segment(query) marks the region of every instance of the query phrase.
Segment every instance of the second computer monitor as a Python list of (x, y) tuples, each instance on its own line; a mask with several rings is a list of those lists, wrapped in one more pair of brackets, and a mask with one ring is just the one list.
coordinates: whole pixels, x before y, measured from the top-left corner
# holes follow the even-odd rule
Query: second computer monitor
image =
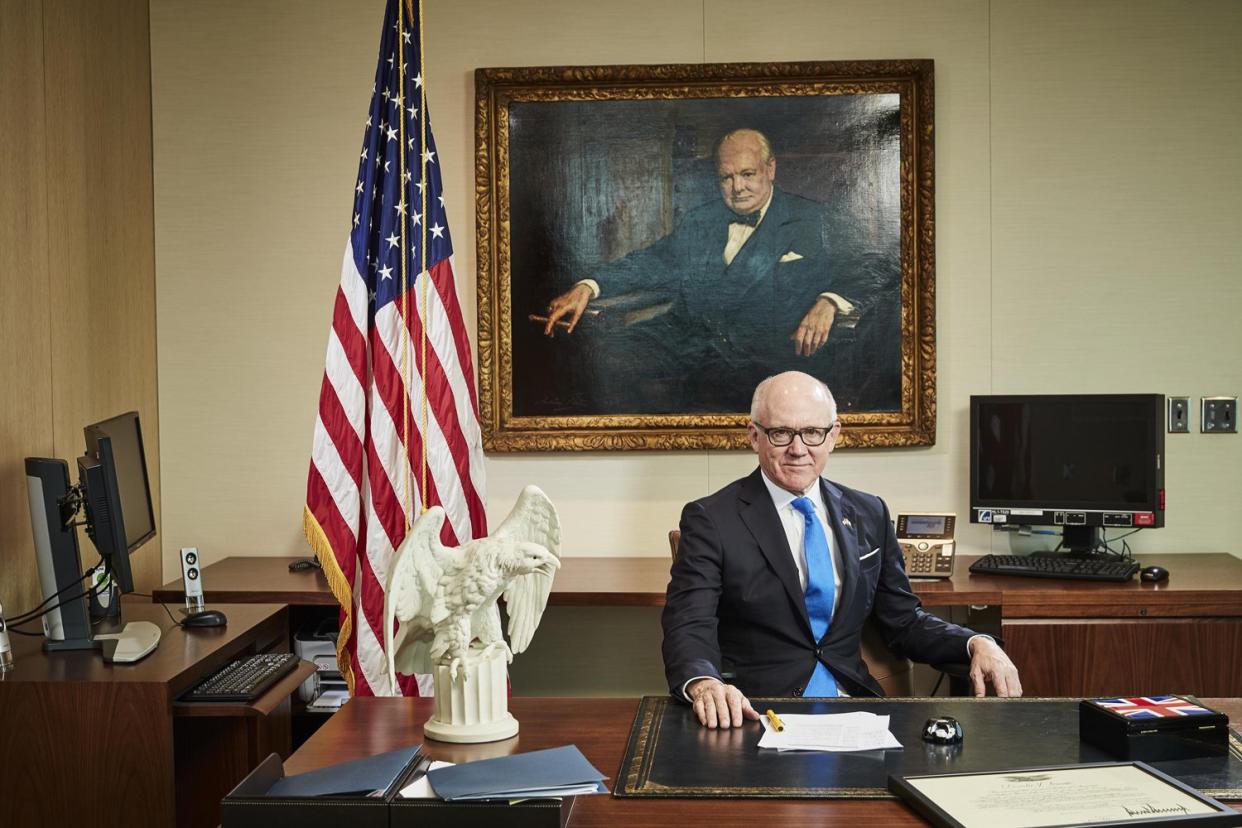
[(1048, 525), (1062, 527), (1067, 550), (1088, 551), (1096, 546), (1101, 532), (1109, 528), (1124, 530), (1164, 526), (1164, 396), (1156, 394), (1072, 394), (971, 396), (971, 522), (999, 525)]
[(132, 592), (134, 588), (128, 554), (155, 535), (154, 515), (139, 417), (135, 411), (85, 427), (86, 454), (78, 459), (80, 483), (84, 484), (87, 509), (88, 533), (100, 553), (106, 560), (122, 592)]

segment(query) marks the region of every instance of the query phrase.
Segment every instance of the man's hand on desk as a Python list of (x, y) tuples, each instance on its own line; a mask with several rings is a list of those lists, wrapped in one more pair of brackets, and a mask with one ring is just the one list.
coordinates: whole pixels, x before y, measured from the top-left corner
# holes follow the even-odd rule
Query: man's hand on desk
[(727, 728), (741, 726), (747, 719), (757, 721), (761, 716), (751, 705), (749, 701), (735, 686), (725, 684), (715, 678), (704, 678), (690, 684), (686, 689), (687, 695), (692, 702), (693, 709), (701, 724), (709, 728)]
[(970, 641), (971, 659), (969, 674), (975, 695), (979, 697), (986, 695), (986, 683), (991, 683), (999, 697), (1020, 697), (1022, 693), (1017, 668), (997, 643), (987, 636), (977, 636)]

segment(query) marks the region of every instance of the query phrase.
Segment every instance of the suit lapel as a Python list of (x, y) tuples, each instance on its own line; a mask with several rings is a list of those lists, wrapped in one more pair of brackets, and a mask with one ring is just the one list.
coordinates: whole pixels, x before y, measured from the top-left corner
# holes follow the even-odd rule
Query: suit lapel
[(836, 620), (847, 618), (857, 600), (856, 589), (859, 582), (859, 550), (855, 525), (856, 517), (852, 508), (843, 501), (840, 490), (821, 479), (821, 491), (829, 516), (835, 542), (839, 551), (843, 570), (842, 575), (841, 604), (835, 612), (834, 627)]
[(805, 605), (805, 598), (785, 533), (776, 509), (757, 468), (746, 480), (739, 495), (740, 505), (740, 515), (755, 539), (770, 567), (774, 570), (800, 617), (807, 636), (811, 634), (810, 622)]

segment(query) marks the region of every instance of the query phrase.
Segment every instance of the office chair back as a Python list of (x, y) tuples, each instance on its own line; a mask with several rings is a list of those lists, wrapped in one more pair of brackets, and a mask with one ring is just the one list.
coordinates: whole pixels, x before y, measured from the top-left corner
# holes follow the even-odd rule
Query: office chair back
[[(884, 642), (880, 632), (869, 619), (863, 626), (861, 644), (861, 656), (871, 674), (889, 697), (907, 697), (912, 694), (913, 674), (913, 665), (910, 660), (896, 655)], [(669, 532), (668, 538), (673, 561), (677, 558), (681, 531), (674, 529)]]

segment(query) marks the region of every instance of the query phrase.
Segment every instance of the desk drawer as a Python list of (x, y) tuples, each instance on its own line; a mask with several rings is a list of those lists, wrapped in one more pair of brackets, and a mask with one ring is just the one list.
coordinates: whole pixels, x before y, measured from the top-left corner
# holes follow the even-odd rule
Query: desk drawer
[(1095, 697), (1173, 693), (1233, 697), (1242, 695), (1242, 618), (1142, 619), (1083, 619), (1028, 619), (1005, 621), (1001, 627), (1006, 650), (1019, 669), (1025, 696), (1062, 697)]

